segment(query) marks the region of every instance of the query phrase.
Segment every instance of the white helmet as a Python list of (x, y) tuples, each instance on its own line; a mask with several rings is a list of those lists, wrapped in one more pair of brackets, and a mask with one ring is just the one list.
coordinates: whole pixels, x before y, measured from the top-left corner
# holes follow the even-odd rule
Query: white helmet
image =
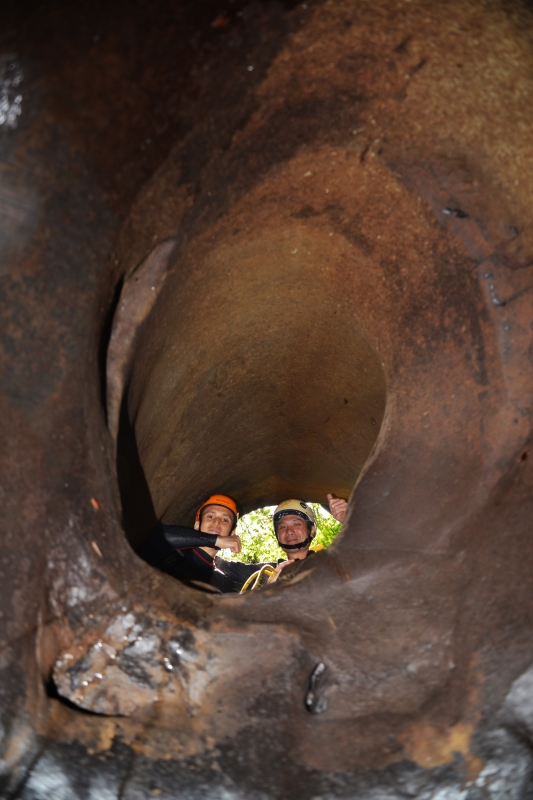
[(311, 506), (303, 501), (296, 499), (289, 499), (279, 504), (275, 510), (273, 516), (273, 521), (275, 533), (279, 544), (280, 544), (277, 529), (278, 523), (284, 516), (291, 515), (297, 515), (301, 517), (306, 521), (309, 533), (307, 538), (303, 542), (290, 545), (281, 545), (284, 550), (293, 549), (300, 549), (309, 545), (313, 539), (315, 534), (314, 527), (316, 530), (316, 521), (314, 512)]

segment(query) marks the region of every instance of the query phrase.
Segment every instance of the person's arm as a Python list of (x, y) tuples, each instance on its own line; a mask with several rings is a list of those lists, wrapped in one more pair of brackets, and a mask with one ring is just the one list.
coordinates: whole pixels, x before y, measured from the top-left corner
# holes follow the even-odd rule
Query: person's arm
[(195, 547), (205, 547), (221, 549), (229, 549), (233, 552), (239, 552), (241, 548), (239, 536), (233, 535), (222, 537), (215, 534), (201, 532), (184, 526), (167, 525), (160, 522), (155, 525), (137, 550), (138, 555), (150, 564), (157, 567), (174, 551)]
[(183, 526), (162, 524), (164, 523), (159, 522), (152, 531), (152, 533), (156, 531), (172, 549), (180, 549), (194, 547), (218, 547), (217, 540), (222, 538), (214, 534), (201, 532), (194, 529)]
[(168, 525), (158, 522), (151, 530), (137, 550), (139, 556), (156, 568), (176, 550), (193, 547), (216, 547), (216, 541), (219, 537), (214, 534), (203, 533), (183, 526)]
[(219, 549), (228, 549), (232, 552), (240, 552), (241, 546), (239, 536), (232, 534), (225, 536), (203, 532), (183, 526), (169, 525), (158, 523), (153, 530), (158, 530), (159, 534), (172, 549), (182, 549), (192, 547), (207, 547)]

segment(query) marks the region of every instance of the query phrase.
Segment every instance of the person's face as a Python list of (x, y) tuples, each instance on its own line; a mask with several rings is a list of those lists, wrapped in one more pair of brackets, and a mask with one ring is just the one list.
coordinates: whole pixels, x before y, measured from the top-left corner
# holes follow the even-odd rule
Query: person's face
[[(291, 545), (300, 543), (308, 539), (309, 531), (306, 521), (298, 515), (290, 514), (282, 517), (277, 526), (277, 532), (279, 541), (282, 548), (284, 544)], [(311, 530), (311, 535), (314, 535), (315, 529), (314, 525)], [(287, 551), (290, 553), (298, 553), (301, 551)]]
[(203, 532), (212, 533), (223, 537), (231, 535), (234, 519), (232, 512), (223, 506), (219, 505), (208, 505), (202, 512), (200, 521), (194, 524), (194, 528)]

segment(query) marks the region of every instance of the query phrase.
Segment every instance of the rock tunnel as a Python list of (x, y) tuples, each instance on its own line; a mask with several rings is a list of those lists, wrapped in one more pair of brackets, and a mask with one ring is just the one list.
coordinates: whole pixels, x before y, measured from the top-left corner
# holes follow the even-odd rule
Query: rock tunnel
[[(533, 797), (533, 659), (531, 405), (533, 382), (533, 139), (533, 9), (527, 1), (370, 0), (121, 2), (74, 3), (5, 2), (0, 33), (1, 399), (1, 793), (12, 800), (160, 798), (521, 800)], [(134, 552), (155, 519), (190, 524), (198, 503), (213, 490), (234, 494), (246, 511), (296, 495), (324, 504), (328, 491), (350, 498), (347, 519), (336, 542), (278, 585), (247, 595), (207, 595), (150, 568)]]

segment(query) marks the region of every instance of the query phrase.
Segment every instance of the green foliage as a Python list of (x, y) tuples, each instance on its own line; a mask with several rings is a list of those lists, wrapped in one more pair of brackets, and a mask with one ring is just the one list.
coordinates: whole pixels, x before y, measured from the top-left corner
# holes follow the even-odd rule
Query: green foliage
[(333, 542), (342, 527), (342, 523), (339, 522), (318, 503), (313, 503), (312, 506), (314, 510), (317, 521), (317, 534), (315, 540), (316, 544), (322, 544), (326, 549)]
[[(280, 558), (286, 558), (284, 551), (278, 546), (274, 533), (272, 521), (272, 514), (275, 506), (257, 509), (243, 516), (239, 521), (237, 528), (237, 534), (241, 537), (242, 547), (241, 553), (237, 554), (223, 553), (223, 558), (236, 560), (246, 563), (255, 563), (276, 561)], [(312, 503), (317, 521), (317, 534), (315, 538), (316, 543), (328, 548), (342, 527), (319, 503)]]
[[(285, 554), (278, 545), (273, 531), (272, 514), (275, 507), (266, 507), (257, 509), (245, 515), (239, 520), (236, 533), (241, 537), (242, 549), (239, 554), (231, 554), (230, 558), (247, 563), (254, 563), (276, 561), (280, 558), (285, 558)], [(228, 558), (228, 554), (223, 556)]]

